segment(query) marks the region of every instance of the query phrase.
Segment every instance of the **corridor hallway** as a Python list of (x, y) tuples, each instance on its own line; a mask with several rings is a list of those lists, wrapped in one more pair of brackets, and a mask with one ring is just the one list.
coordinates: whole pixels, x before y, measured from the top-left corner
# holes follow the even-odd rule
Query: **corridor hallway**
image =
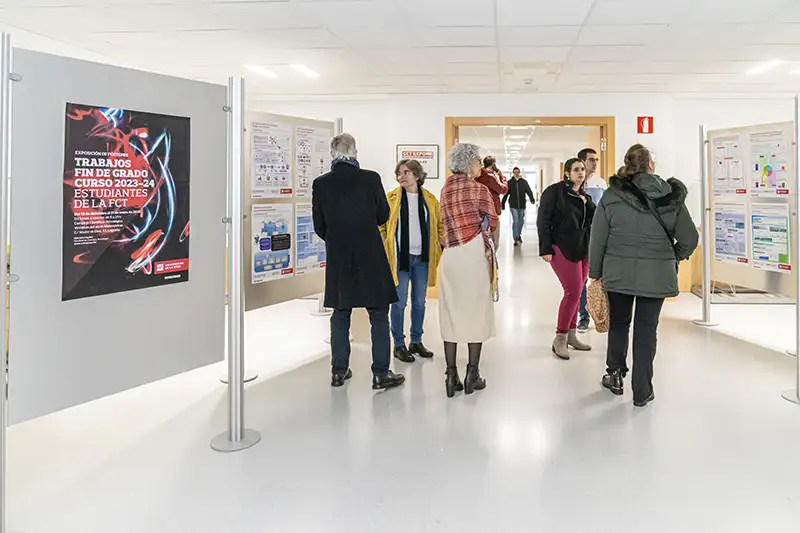
[[(565, 362), (554, 358), (550, 350), (560, 289), (554, 275), (537, 256), (534, 210), (529, 211), (525, 243), (520, 251), (511, 248), (510, 219), (504, 215), (501, 257), (501, 298), (497, 306), (498, 336), (485, 346), (482, 370), (489, 384), (485, 391), (448, 400), (443, 387), (444, 366), (435, 299), (429, 303), (425, 343), (437, 352), (434, 360), (393, 366), (408, 377), (402, 389), (375, 394), (370, 387), (367, 320), (361, 312), (354, 321), (353, 379), (342, 389), (331, 389), (327, 357), (271, 380), (259, 380), (247, 388), (247, 425), (261, 430), (264, 440), (252, 449), (233, 455), (215, 454), (207, 442), (224, 425), (225, 399), (218, 385), (191, 389), (196, 399), (179, 408), (164, 390), (144, 388), (128, 403), (116, 399), (114, 416), (127, 420), (129, 436), (107, 435), (98, 417), (83, 415), (77, 428), (73, 414), (11, 430), (10, 530), (28, 533), (445, 533), (589, 532), (594, 533), (763, 533), (796, 531), (800, 520), (800, 410), (780, 398), (779, 392), (790, 384), (794, 362), (779, 353), (695, 326), (681, 316), (700, 306), (693, 296), (667, 304), (662, 324), (655, 382), (657, 400), (645, 409), (634, 409), (629, 388), (621, 399), (600, 388), (606, 337), (592, 332), (585, 336), (595, 349)], [(149, 425), (146, 407), (161, 412), (159, 424)], [(66, 442), (58, 436), (69, 430), (83, 437)], [(466, 365), (464, 347), (458, 366)]]

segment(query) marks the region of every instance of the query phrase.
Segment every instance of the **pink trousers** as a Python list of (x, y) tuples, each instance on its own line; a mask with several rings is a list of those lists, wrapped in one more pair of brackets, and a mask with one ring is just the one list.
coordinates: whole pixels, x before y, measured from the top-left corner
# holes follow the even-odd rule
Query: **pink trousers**
[(569, 260), (562, 254), (559, 248), (554, 246), (555, 254), (552, 260), (551, 265), (563, 288), (564, 294), (559, 307), (557, 329), (557, 333), (568, 333), (570, 329), (575, 329), (577, 325), (580, 297), (588, 277), (588, 257), (577, 263)]

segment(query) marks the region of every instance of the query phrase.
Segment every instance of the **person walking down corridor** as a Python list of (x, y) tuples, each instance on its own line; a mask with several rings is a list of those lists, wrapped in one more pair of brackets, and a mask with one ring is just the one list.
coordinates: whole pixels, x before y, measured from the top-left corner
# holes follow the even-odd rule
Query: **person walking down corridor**
[[(448, 178), (441, 192), (441, 211), (445, 234), (444, 249), (441, 266), (439, 315), (447, 368), (445, 384), (447, 397), (453, 397), (456, 390), (464, 390), (468, 395), (487, 386), (479, 371), (482, 343), (495, 335), (495, 321), (493, 296), (496, 284), (495, 261), (489, 235), (498, 225), (498, 215), (491, 194), (485, 186), (476, 182), (476, 178), (481, 175), (481, 163), (478, 146), (459, 142), (448, 153), (448, 165), (453, 175)], [(457, 355), (457, 343), (468, 343), (469, 360), (463, 386), (460, 381), (456, 365)], [(484, 220), (488, 220), (488, 228), (484, 230)]]
[(531, 203), (535, 205), (535, 201), (532, 189), (526, 179), (522, 178), (520, 167), (514, 167), (512, 172), (513, 176), (508, 185), (508, 193), (502, 198), (502, 208), (504, 211), (507, 201), (509, 202), (513, 223), (512, 230), (514, 241), (514, 246), (516, 247), (522, 244), (522, 232), (524, 228), (526, 215), (526, 196), (530, 199)]
[(649, 151), (640, 144), (631, 147), (626, 154), (623, 167), (610, 180), (610, 188), (604, 195), (596, 212), (592, 228), (590, 247), (590, 278), (601, 280), (608, 296), (610, 324), (607, 353), (607, 373), (602, 379), (602, 385), (618, 396), (623, 394), (624, 380), (628, 372), (627, 361), (630, 327), (633, 319), (633, 373), (632, 384), (634, 405), (642, 408), (655, 398), (653, 386), (653, 365), (657, 347), (657, 330), (660, 314), (665, 299), (679, 294), (677, 269), (679, 261), (688, 259), (698, 245), (698, 232), (685, 204), (687, 190), (683, 183), (673, 178), (665, 181), (655, 174), (655, 163)]
[(564, 294), (559, 308), (556, 335), (552, 348), (555, 355), (564, 360), (570, 359), (569, 347), (582, 351), (588, 351), (592, 348), (578, 339), (577, 332), (577, 322), (580, 296), (588, 276), (588, 252), (591, 222), (595, 209), (594, 201), (584, 192), (584, 184), (586, 176), (584, 163), (575, 157), (565, 162), (563, 180), (547, 187), (541, 196), (537, 223), (539, 236), (540, 256), (551, 265), (563, 288)]
[[(444, 229), (441, 222), (440, 205), (436, 197), (423, 187), (426, 175), (419, 161), (405, 159), (396, 164), (395, 174), (400, 186), (386, 195), (390, 210), (388, 222), (380, 227), (389, 264), (396, 284), (399, 301), (391, 305), (390, 315), (395, 357), (402, 362), (413, 363), (416, 357), (431, 358), (435, 355), (423, 345), (422, 339), (428, 287), (435, 287), (444, 237)], [(405, 314), (409, 293), (409, 283), (411, 287), (411, 316), (410, 343), (407, 348), (405, 341)]]
[[(496, 165), (496, 159), (490, 155), (483, 159), (483, 168), (476, 181), (488, 188), (494, 204), (497, 216), (501, 215), (502, 211), (501, 200), (501, 195), (508, 194), (508, 181)], [(496, 228), (490, 234), (490, 238), (496, 251), (499, 247), (500, 231), (499, 217)]]
[[(592, 199), (596, 206), (598, 205), (607, 187), (607, 183), (598, 173), (600, 159), (596, 151), (591, 148), (585, 148), (579, 152), (577, 156), (585, 165), (587, 178), (585, 184), (585, 191)], [(587, 289), (584, 285), (580, 300), (578, 330), (579, 333), (586, 333), (590, 325), (590, 318), (587, 308)]]
[(312, 198), (313, 221), (315, 232), (326, 244), (327, 260), (324, 305), (335, 310), (331, 318), (332, 387), (341, 387), (352, 375), (349, 365), (351, 349), (349, 337), (352, 309), (367, 308), (371, 325), (373, 389), (385, 389), (400, 386), (405, 378), (390, 371), (389, 305), (398, 301), (396, 288), (378, 227), (388, 221), (390, 211), (380, 177), (376, 172), (359, 169), (355, 139), (347, 133), (335, 136), (331, 143), (332, 171), (313, 181)]

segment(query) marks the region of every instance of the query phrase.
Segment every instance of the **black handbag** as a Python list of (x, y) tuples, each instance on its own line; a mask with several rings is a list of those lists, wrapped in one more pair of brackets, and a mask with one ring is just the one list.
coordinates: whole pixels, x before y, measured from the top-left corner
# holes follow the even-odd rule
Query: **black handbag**
[(669, 240), (675, 257), (676, 265), (676, 271), (678, 271), (681, 258), (678, 246), (678, 242), (673, 233), (666, 224), (652, 201), (643, 194), (640, 189), (631, 182), (629, 182), (631, 189), (634, 194), (643, 204), (647, 206), (652, 215), (654, 216), (661, 226)]

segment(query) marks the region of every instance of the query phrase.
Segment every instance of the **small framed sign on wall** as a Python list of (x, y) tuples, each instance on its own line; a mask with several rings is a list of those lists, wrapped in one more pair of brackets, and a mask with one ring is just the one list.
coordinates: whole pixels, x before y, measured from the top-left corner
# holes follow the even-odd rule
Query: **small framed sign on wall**
[(427, 179), (436, 179), (440, 178), (439, 165), (439, 146), (427, 144), (397, 144), (396, 161), (398, 162), (405, 159), (414, 159), (420, 162), (424, 170), (427, 174)]

